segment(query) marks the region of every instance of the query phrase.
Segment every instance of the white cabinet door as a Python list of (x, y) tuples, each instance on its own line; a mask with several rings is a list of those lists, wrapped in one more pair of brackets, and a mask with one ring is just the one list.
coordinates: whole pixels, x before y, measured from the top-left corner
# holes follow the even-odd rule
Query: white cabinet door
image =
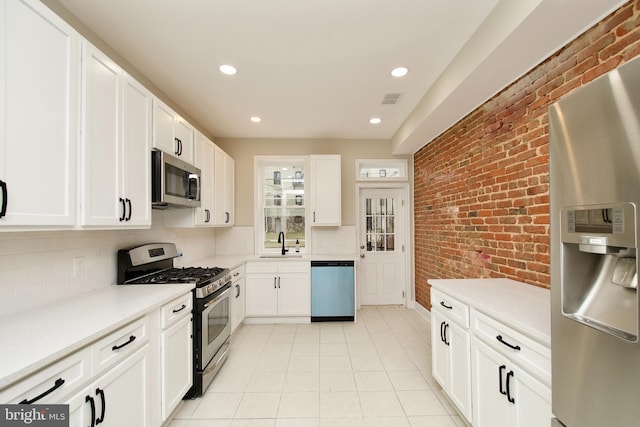
[(277, 279), (278, 285), (278, 315), (283, 316), (310, 316), (310, 294), (309, 275), (302, 273), (280, 273)]
[(0, 7), (0, 88), (1, 93), (0, 110), (0, 226), (38, 226), (44, 228), (72, 227), (75, 223), (76, 197), (76, 147), (79, 131), (78, 123), (79, 63), (80, 59), (79, 36), (75, 30), (37, 0), (4, 0)]
[(310, 158), (311, 165), (310, 169), (311, 173), (311, 199), (312, 217), (311, 226), (341, 226), (341, 159), (340, 155), (312, 155)]
[(175, 139), (175, 132), (174, 128), (175, 114), (171, 108), (155, 97), (153, 100), (153, 147), (175, 156), (178, 154), (178, 145)]
[(214, 209), (214, 178), (215, 156), (215, 145), (203, 135), (198, 132), (196, 134), (194, 163), (201, 171), (201, 207), (194, 208), (194, 224), (202, 226), (213, 225), (212, 213)]
[(443, 335), (446, 322), (443, 316), (437, 310), (432, 310), (431, 317), (431, 328), (432, 364), (432, 375), (441, 386), (446, 390), (449, 383), (449, 369), (450, 363), (449, 348), (447, 345)]
[(232, 311), (232, 324), (231, 322), (232, 333), (243, 321), (245, 317), (245, 294), (246, 288), (245, 288), (244, 265), (235, 269), (231, 272), (232, 278), (232, 290), (233, 294)]
[(488, 346), (474, 337), (471, 346), (473, 378), (472, 382), (473, 386), (472, 392), (474, 400), (473, 416), (474, 420), (474, 427), (505, 427), (510, 426), (510, 417), (509, 404), (506, 391), (507, 359)]
[(124, 72), (115, 63), (86, 41), (83, 45), (83, 97), (81, 167), (81, 210), (81, 225), (86, 226), (114, 225), (125, 219), (127, 206), (119, 188), (119, 169), (120, 165), (119, 150), (120, 145), (119, 120), (121, 113), (121, 83)]
[(432, 310), (432, 372), (434, 377), (440, 384), (461, 413), (470, 421), (472, 416), (471, 393), (470, 335), (468, 331), (462, 328), (436, 310)]
[(86, 41), (83, 48), (83, 97), (81, 167), (80, 181), (81, 195), (80, 209), (82, 226), (95, 226), (124, 228), (135, 227), (148, 228), (151, 223), (150, 188), (151, 94), (141, 85), (129, 76), (104, 54)]
[(151, 223), (151, 161), (150, 157), (152, 133), (152, 94), (138, 82), (131, 77), (125, 74), (123, 89), (123, 104), (121, 159), (122, 169), (120, 177), (122, 181), (121, 186), (121, 197), (125, 199), (126, 215), (124, 224), (128, 227), (149, 227)]
[(234, 222), (234, 214), (233, 210), (234, 200), (234, 160), (220, 148), (215, 146), (215, 194), (214, 219), (214, 224), (218, 226), (232, 226)]
[(123, 361), (79, 393), (62, 403), (70, 404), (70, 427), (84, 427), (100, 423), (106, 427), (140, 427), (149, 425), (149, 393), (147, 389), (149, 354), (149, 346), (145, 345), (142, 349)]
[(178, 157), (182, 160), (193, 165), (194, 159), (194, 129), (190, 124), (180, 117), (176, 115), (175, 118), (175, 134), (176, 142), (178, 145)]
[(186, 316), (181, 320), (162, 333), (161, 343), (162, 385), (162, 421), (166, 421), (186, 393), (191, 387), (193, 379), (192, 323), (191, 316)]
[(265, 274), (247, 274), (246, 279), (246, 297), (245, 304), (247, 317), (252, 316), (260, 317), (261, 316), (276, 316), (278, 312), (277, 285), (277, 279), (276, 275), (264, 273)]
[(447, 327), (445, 333), (445, 338), (449, 344), (450, 360), (449, 383), (449, 396), (462, 414), (470, 422), (472, 418), (471, 389), (471, 369), (470, 336), (469, 332), (452, 322), (447, 322)]
[(513, 375), (510, 378), (510, 394), (513, 398), (514, 402), (511, 406), (511, 426), (516, 427), (529, 427), (548, 426), (551, 415), (551, 404), (550, 400), (551, 392), (550, 388), (521, 369), (516, 366), (512, 366)]

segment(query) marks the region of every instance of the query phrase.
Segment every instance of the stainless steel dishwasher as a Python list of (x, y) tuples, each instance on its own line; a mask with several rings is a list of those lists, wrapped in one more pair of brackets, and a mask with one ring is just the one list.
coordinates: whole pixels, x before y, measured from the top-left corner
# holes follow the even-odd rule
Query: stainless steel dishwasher
[(311, 261), (311, 322), (328, 321), (353, 321), (355, 313), (354, 280), (354, 260), (345, 261)]

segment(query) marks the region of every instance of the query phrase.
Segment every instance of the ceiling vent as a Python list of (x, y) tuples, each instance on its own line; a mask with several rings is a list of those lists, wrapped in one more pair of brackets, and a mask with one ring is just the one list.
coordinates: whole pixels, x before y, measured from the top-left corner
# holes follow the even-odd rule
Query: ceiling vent
[(383, 105), (392, 105), (396, 104), (401, 94), (397, 93), (388, 93), (387, 95), (386, 93), (381, 103)]

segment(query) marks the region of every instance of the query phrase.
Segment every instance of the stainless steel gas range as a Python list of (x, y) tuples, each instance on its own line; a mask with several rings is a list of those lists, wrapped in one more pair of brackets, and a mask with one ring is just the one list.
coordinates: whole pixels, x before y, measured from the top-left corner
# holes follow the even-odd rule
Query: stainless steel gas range
[(174, 268), (174, 259), (179, 256), (176, 246), (172, 243), (151, 243), (118, 250), (118, 284), (160, 285), (167, 283), (192, 283), (196, 286), (193, 291), (194, 304), (193, 315), (194, 328), (193, 351), (194, 356), (193, 365), (194, 374), (193, 385), (184, 398), (194, 398), (203, 394), (228, 356), (230, 331), (230, 292), (231, 277), (228, 269), (216, 267), (212, 268), (194, 267)]

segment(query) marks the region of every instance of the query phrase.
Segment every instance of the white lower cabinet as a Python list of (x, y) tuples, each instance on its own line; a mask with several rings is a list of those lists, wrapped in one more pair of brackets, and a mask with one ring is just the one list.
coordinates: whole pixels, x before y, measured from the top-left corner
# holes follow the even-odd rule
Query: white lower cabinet
[(188, 294), (165, 305), (161, 310), (162, 322), (161, 343), (161, 391), (162, 395), (161, 408), (162, 422), (166, 421), (186, 393), (191, 387), (193, 379), (193, 354), (192, 337), (193, 333), (192, 310), (192, 295)]
[(255, 262), (247, 263), (246, 270), (246, 318), (261, 317), (310, 317), (310, 297), (309, 262), (304, 262)]
[(145, 345), (144, 347), (107, 372), (87, 387), (69, 399), (60, 403), (69, 404), (70, 418), (69, 425), (73, 427), (90, 426), (100, 424), (105, 426), (126, 427), (148, 426), (148, 407), (149, 403), (147, 387), (148, 373), (149, 345)]
[(550, 425), (551, 414), (550, 387), (538, 380), (492, 348), (474, 336), (471, 347), (473, 371), (474, 421), (473, 426), (478, 427), (499, 427), (503, 426), (532, 427), (545, 427)]
[[(472, 297), (457, 293), (455, 298), (441, 289), (432, 288), (431, 293), (432, 311), (431, 315), (432, 365), (433, 376), (461, 415), (474, 427), (549, 427), (551, 418), (551, 401), (550, 348), (526, 334), (527, 326), (519, 327), (517, 322), (509, 322), (509, 316), (489, 316), (482, 311), (483, 303), (479, 303)], [(510, 312), (518, 312), (518, 307), (510, 307)], [(522, 299), (522, 304), (527, 304), (526, 299)]]
[(233, 333), (243, 321), (246, 315), (245, 308), (245, 300), (246, 288), (245, 283), (244, 264), (231, 271), (231, 277), (232, 283), (231, 283), (233, 299), (231, 305), (231, 332)]
[[(459, 411), (470, 422), (472, 414), (471, 397), (471, 371), (470, 334), (468, 330), (468, 323), (460, 325), (454, 321), (455, 317), (447, 314), (444, 310), (468, 310), (467, 306), (451, 298), (446, 298), (434, 291), (432, 300), (438, 304), (433, 304), (431, 323), (432, 349), (432, 373)], [(441, 308), (440, 302), (444, 304), (451, 309)]]

